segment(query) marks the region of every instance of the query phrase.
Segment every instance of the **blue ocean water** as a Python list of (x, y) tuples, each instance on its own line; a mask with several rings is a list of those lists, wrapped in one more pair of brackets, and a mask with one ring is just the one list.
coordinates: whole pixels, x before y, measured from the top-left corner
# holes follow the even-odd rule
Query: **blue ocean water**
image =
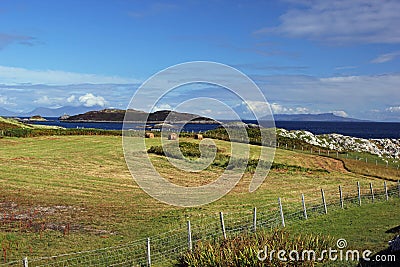
[[(305, 121), (276, 121), (275, 123), (276, 127), (291, 130), (306, 130), (316, 134), (323, 134), (334, 133), (363, 138), (389, 138), (400, 139), (400, 123), (376, 122), (327, 122)], [(61, 126), (67, 128), (92, 128), (110, 130), (122, 130), (122, 123), (82, 122), (83, 123), (71, 122), (62, 122), (57, 120), (57, 118), (46, 118), (49, 120), (45, 122), (35, 122), (36, 124)], [(183, 131), (196, 132), (203, 132), (208, 130), (215, 129), (219, 125), (211, 124), (187, 124), (183, 126)], [(139, 124), (132, 124), (128, 127), (133, 129), (139, 126)], [(254, 121), (244, 121), (248, 123), (254, 123)]]

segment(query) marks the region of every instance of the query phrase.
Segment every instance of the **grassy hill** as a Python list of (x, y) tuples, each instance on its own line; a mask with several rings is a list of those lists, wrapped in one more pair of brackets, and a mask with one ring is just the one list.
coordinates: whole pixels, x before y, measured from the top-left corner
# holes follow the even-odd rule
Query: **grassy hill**
[(8, 119), (1, 117), (0, 118), (0, 130), (10, 129), (23, 128), (31, 128), (31, 126), (24, 124), (12, 119)]
[[(377, 189), (383, 187), (383, 179), (356, 173), (345, 168), (343, 162), (336, 159), (286, 150), (277, 149), (275, 163), (278, 167), (272, 170), (262, 186), (254, 193), (247, 192), (252, 173), (246, 172), (240, 182), (228, 195), (213, 203), (197, 208), (177, 208), (158, 202), (141, 190), (132, 178), (126, 166), (119, 136), (42, 136), (33, 138), (4, 138), (0, 140), (0, 222), (0, 242), (10, 247), (9, 258), (19, 259), (23, 256), (36, 257), (47, 256), (119, 245), (181, 227), (185, 227), (187, 219), (191, 220), (194, 227), (218, 224), (218, 211), (224, 211), (227, 225), (244, 218), (251, 220), (252, 207), (258, 207), (260, 219), (266, 219), (277, 212), (277, 198), (281, 196), (285, 211), (301, 210), (301, 193), (305, 195), (309, 205), (321, 203), (320, 188), (324, 189), (328, 201), (338, 201), (338, 186), (341, 185), (345, 196), (356, 191), (356, 181), (360, 182), (363, 192), (367, 192), (371, 181)], [(215, 179), (224, 171), (221, 167), (213, 166), (203, 171), (194, 173), (186, 173), (172, 166), (165, 157), (150, 153), (150, 158), (157, 170), (174, 183), (188, 186), (207, 183)], [(214, 140), (218, 148), (229, 155), (231, 143), (221, 140)], [(160, 145), (160, 138), (146, 139), (147, 148)], [(259, 150), (258, 146), (250, 145), (251, 156), (256, 158)], [(201, 141), (190, 138), (180, 138), (183, 141), (197, 144)], [(396, 213), (389, 215), (400, 219)], [(363, 239), (364, 244), (368, 245), (369, 240)], [(296, 166), (300, 168), (288, 168), (284, 166)], [(388, 180), (388, 185), (396, 185)]]

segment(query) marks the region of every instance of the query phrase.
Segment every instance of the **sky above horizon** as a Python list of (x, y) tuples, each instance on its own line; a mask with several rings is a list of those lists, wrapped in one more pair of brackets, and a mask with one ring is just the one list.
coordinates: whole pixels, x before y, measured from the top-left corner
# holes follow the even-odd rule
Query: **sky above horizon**
[[(125, 0), (105, 1), (45, 0), (35, 1), (1, 0), (0, 5), (0, 107), (14, 112), (28, 112), (37, 107), (57, 108), (64, 106), (73, 106), (126, 108), (137, 88), (151, 76), (170, 66), (190, 61), (209, 61), (222, 63), (237, 69), (250, 77), (258, 86), (266, 97), (273, 112), (283, 114), (332, 112), (338, 115), (378, 121), (400, 121), (400, 1), (351, 0), (316, 1), (312, 0), (240, 1), (217, 0), (203, 1), (135, 1)], [(165, 97), (155, 109), (173, 109), (191, 96), (201, 98), (204, 102), (206, 97), (225, 100), (229, 106), (236, 107), (241, 116), (246, 116), (246, 109), (241, 106), (243, 101), (220, 89), (205, 85), (183, 88)], [(209, 116), (214, 114), (216, 119), (226, 118), (227, 113), (212, 104), (180, 105), (182, 110)], [(261, 102), (246, 103), (254, 109), (265, 109)]]

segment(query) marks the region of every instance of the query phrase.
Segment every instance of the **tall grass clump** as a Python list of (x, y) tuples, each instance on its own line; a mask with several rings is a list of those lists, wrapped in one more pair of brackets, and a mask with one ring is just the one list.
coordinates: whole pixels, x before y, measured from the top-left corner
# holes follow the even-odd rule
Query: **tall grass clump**
[[(183, 253), (178, 259), (177, 267), (193, 267), (200, 266), (205, 267), (210, 266), (225, 266), (229, 267), (240, 266), (315, 266), (322, 251), (335, 247), (335, 243), (334, 238), (308, 234), (294, 235), (282, 230), (276, 230), (271, 232), (243, 233), (225, 240), (199, 241), (195, 244), (192, 252)], [(286, 261), (279, 260), (277, 253), (280, 249), (286, 252)], [(311, 250), (316, 252), (315, 258), (306, 254), (303, 258), (301, 252)], [(299, 257), (294, 252), (291, 259), (289, 256), (291, 251), (298, 251)]]

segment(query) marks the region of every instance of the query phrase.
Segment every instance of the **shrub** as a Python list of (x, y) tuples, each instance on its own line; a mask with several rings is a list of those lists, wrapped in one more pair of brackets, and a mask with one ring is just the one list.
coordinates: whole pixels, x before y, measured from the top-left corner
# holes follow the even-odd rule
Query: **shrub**
[[(192, 252), (183, 253), (178, 259), (176, 266), (182, 267), (195, 266), (275, 266), (315, 266), (315, 260), (301, 259), (301, 252), (304, 250), (313, 250), (317, 252), (317, 258), (322, 251), (335, 246), (333, 238), (316, 235), (293, 235), (281, 230), (276, 230), (272, 232), (245, 233), (223, 240), (199, 241), (195, 244)], [(277, 250), (284, 250), (288, 253), (293, 250), (299, 251), (299, 259), (293, 260), (290, 259), (286, 253), (287, 261), (279, 261), (277, 254)], [(258, 254), (260, 250), (265, 250), (266, 247), (267, 253), (266, 259), (262, 261), (258, 259)], [(270, 255), (272, 250), (275, 250), (275, 254)], [(261, 253), (262, 258), (265, 253)]]

